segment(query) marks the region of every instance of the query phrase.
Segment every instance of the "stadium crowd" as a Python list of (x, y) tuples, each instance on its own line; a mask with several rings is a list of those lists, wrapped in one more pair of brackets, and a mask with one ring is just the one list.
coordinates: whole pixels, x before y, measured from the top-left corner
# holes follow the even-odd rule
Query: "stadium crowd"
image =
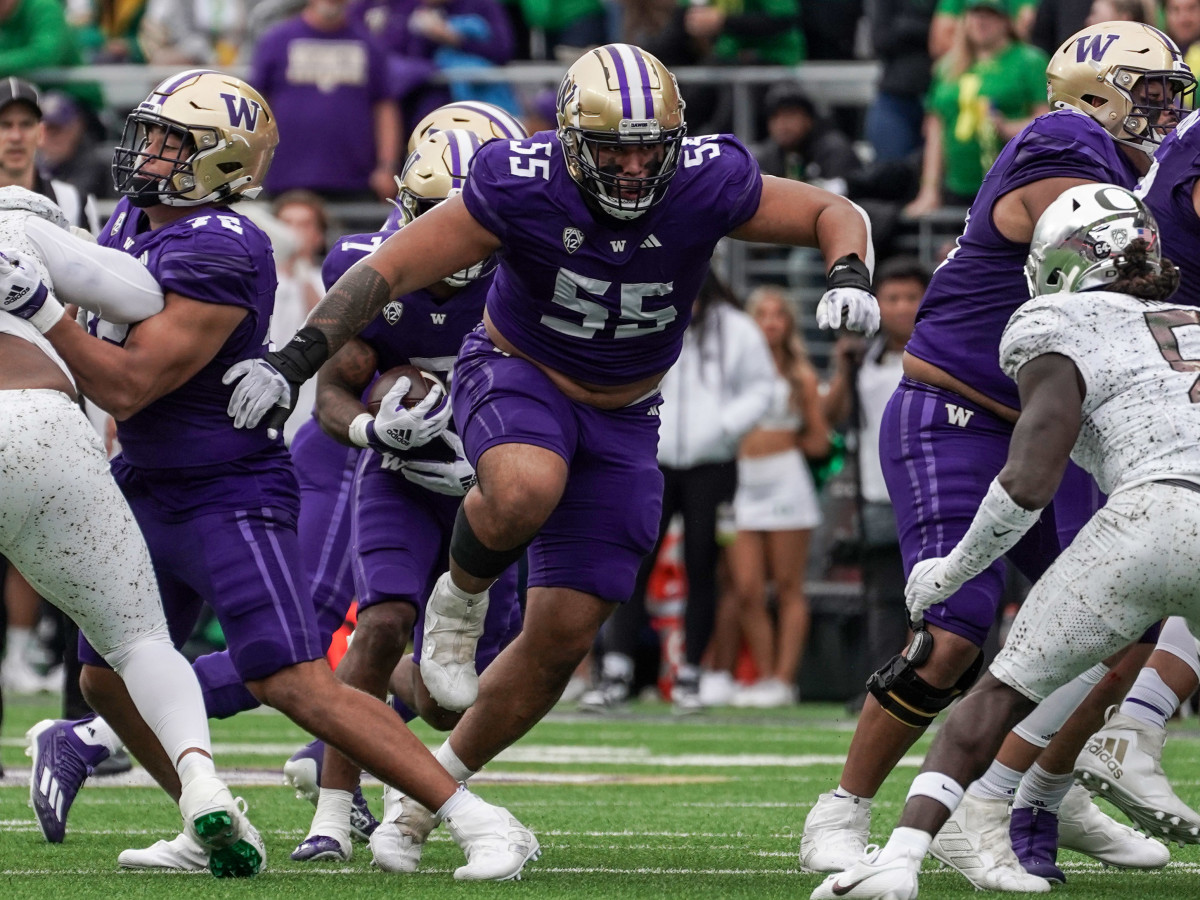
[[(1175, 373), (1193, 371), (1170, 328), (1196, 324), (1191, 237), (1200, 207), (1170, 187), (1196, 183), (1192, 62), (1200, 49), (1200, 0), (750, 0), (691, 3), (606, 0), (246, 0), (239, 2), (0, 0), (0, 342), (37, 358), (33, 375), (0, 369), (0, 389), (66, 393), (93, 424), (88, 453), (111, 457), (120, 510), (146, 537), (129, 548), (161, 592), (166, 623), (139, 610), (147, 631), (183, 647), (209, 718), (274, 705), (315, 736), (283, 769), (317, 809), (293, 860), (349, 859), (351, 840), (367, 840), (381, 869), (415, 872), (429, 832), (444, 823), (467, 857), (455, 878), (507, 880), (541, 853), (534, 833), (464, 784), (560, 701), (606, 715), (637, 696), (662, 695), (680, 715), (720, 706), (787, 707), (805, 697), (805, 656), (842, 652), (848, 638), (867, 667), (824, 676), (815, 697), (848, 701), (862, 715), (839, 783), (811, 806), (799, 850), (802, 868), (834, 874), (812, 896), (916, 896), (911, 861), (931, 852), (983, 889), (1041, 892), (1065, 878), (1054, 857), (1061, 845), (1134, 869), (1165, 866), (1168, 848), (1104, 814), (1074, 782), (1104, 793), (1150, 836), (1200, 843), (1200, 816), (1176, 797), (1160, 764), (1166, 723), (1200, 687), (1191, 599), (1125, 617), (1084, 653), (1031, 676), (1030, 630), (1018, 614), (1010, 644), (994, 636), (1002, 617), (1074, 559), (1065, 549), (1127, 478), (1108, 461), (1130, 453), (1106, 443), (1038, 481), (1027, 436), (1040, 354), (1077, 360), (1060, 383), (1101, 384), (1061, 339), (1019, 358), (1004, 328), (1030, 292), (1107, 288), (1164, 303), (1154, 340)], [(66, 585), (30, 568), (14, 535), (0, 528), (5, 555), (2, 693), (62, 692), (64, 715), (29, 732), (34, 806), (47, 841), (62, 842), (71, 803), (89, 777), (129, 768), (127, 747), (184, 812), (179, 836), (120, 854), (121, 866), (253, 875), (267, 862), (263, 839), (213, 774), (206, 734), (164, 732), (149, 698), (123, 680), (131, 666)], [(975, 760), (947, 737), (929, 763), (966, 781), (942, 796), (923, 773), (889, 847), (866, 859), (871, 800), (900, 757), (985, 668), (993, 755)], [(115, 320), (104, 302), (76, 300), (30, 218), (43, 218), (137, 261), (161, 292), (161, 312)], [(878, 60), (881, 80), (866, 109), (836, 108), (794, 78), (809, 60)], [(1108, 203), (1125, 216), (1105, 247), (1122, 255), (1101, 280), (1037, 281), (1040, 264), (1098, 228)], [(754, 87), (754, 132), (733, 135), (732, 92), (718, 84), (677, 87), (672, 69), (773, 65), (779, 76)], [(108, 106), (89, 65), (168, 66), (176, 70), (133, 110)], [(720, 273), (729, 240), (746, 241), (759, 262), (804, 259), (817, 278)], [(1062, 192), (1097, 183), (1127, 190), (1085, 195), (1093, 218), (1047, 238)], [(463, 73), (553, 60), (567, 71), (554, 89)], [(1183, 453), (1139, 479), (1195, 492), (1200, 476)], [(918, 258), (914, 236), (931, 216), (962, 237)], [(450, 736), (429, 754), (404, 724), (420, 717)], [(364, 769), (387, 784), (378, 819), (358, 784)], [(1102, 762), (1114, 740), (1129, 743), (1124, 784)], [(337, 214), (366, 206), (378, 216), (353, 234)], [(1183, 283), (1140, 289), (1136, 278), (1172, 272), (1178, 263)], [(5, 478), (32, 479), (28, 462), (5, 460)], [(329, 650), (335, 632), (356, 635), (344, 656)], [(77, 326), (56, 300), (84, 307)], [(99, 611), (118, 588), (99, 584)]]

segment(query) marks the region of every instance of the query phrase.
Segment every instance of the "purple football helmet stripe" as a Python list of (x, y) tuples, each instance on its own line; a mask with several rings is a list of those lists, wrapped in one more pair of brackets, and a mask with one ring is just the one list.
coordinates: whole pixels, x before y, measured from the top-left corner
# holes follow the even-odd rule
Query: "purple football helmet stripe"
[(624, 63), (614, 46), (610, 45), (605, 48), (612, 59), (618, 76), (619, 88), (622, 100), (623, 116), (627, 119), (632, 118), (632, 105), (629, 82), (627, 76)]

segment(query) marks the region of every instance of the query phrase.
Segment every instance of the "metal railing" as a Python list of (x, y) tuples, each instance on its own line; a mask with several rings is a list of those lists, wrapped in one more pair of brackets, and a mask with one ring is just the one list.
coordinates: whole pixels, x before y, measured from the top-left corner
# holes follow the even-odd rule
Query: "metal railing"
[[(732, 131), (747, 142), (754, 138), (757, 114), (755, 99), (759, 88), (785, 79), (800, 82), (822, 113), (837, 108), (866, 108), (875, 97), (881, 65), (875, 61), (816, 62), (790, 67), (681, 67), (675, 71), (685, 97), (689, 85), (726, 86), (731, 92)], [(790, 289), (805, 320), (810, 321), (824, 282), (820, 255), (800, 249), (792, 252), (734, 241), (724, 241), (714, 263), (741, 296), (762, 281), (782, 283)], [(37, 83), (96, 82), (103, 85), (109, 106), (119, 111), (135, 106), (157, 83), (179, 71), (175, 66), (104, 65), (38, 71), (28, 76)], [(524, 93), (559, 84), (566, 64), (521, 62), (489, 69), (446, 69), (434, 76), (436, 81), (507, 82)], [(932, 266), (940, 256), (941, 245), (961, 232), (963, 209), (947, 209), (915, 221), (913, 231), (901, 237), (901, 246)], [(384, 203), (332, 204), (329, 211), (344, 233), (375, 230), (390, 210)], [(829, 334), (808, 331), (815, 361), (823, 363), (829, 351)], [(240, 65), (225, 70), (242, 78), (248, 74), (248, 66)], [(111, 210), (111, 201), (100, 205), (103, 210)]]

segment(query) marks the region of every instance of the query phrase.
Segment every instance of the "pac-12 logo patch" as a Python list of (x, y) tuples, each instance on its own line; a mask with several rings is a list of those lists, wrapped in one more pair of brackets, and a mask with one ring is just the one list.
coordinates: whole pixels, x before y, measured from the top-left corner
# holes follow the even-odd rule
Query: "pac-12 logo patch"
[(573, 226), (569, 226), (563, 229), (562, 238), (563, 244), (568, 253), (574, 253), (581, 247), (584, 240), (584, 233), (579, 229)]
[(401, 319), (403, 312), (403, 303), (397, 300), (392, 300), (382, 309), (382, 314), (386, 322), (390, 325), (394, 325)]

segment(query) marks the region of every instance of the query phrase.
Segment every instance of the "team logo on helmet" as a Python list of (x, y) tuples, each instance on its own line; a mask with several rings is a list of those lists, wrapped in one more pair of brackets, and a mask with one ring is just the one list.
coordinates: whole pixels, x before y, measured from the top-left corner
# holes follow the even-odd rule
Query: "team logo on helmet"
[(262, 96), (243, 80), (216, 71), (196, 69), (165, 78), (127, 118), (121, 140), (114, 153), (112, 167), (115, 188), (137, 206), (163, 205), (187, 207), (216, 202), (228, 202), (239, 196), (251, 199), (259, 194), (279, 140), (274, 115)]
[(1145, 242), (1147, 263), (1155, 271), (1161, 271), (1162, 261), (1158, 225), (1146, 205), (1130, 191), (1117, 185), (1091, 183), (1070, 188), (1049, 205), (1036, 224), (1024, 270), (1031, 296), (1104, 288), (1116, 280), (1130, 244), (1139, 239)]
[(579, 229), (572, 226), (567, 226), (562, 233), (562, 241), (565, 248), (568, 252), (572, 254), (578, 250), (582, 245), (584, 241), (584, 233)]
[(1096, 120), (1114, 139), (1152, 155), (1157, 145), (1176, 125), (1190, 103), (1196, 82), (1176, 44), (1160, 30), (1141, 23), (1110, 21), (1087, 27), (1066, 40), (1052, 57), (1046, 71), (1048, 98), (1052, 109), (1074, 108)]

